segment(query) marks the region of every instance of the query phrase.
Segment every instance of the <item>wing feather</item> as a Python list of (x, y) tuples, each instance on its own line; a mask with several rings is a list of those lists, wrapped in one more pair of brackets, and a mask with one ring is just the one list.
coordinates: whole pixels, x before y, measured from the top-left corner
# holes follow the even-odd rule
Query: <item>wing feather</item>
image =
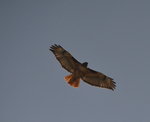
[(84, 71), (82, 72), (85, 72), (82, 78), (82, 80), (91, 85), (95, 86), (109, 89), (114, 90), (116, 86), (115, 83), (112, 78), (109, 77), (101, 73), (88, 68)]
[(69, 72), (73, 73), (76, 66), (80, 64), (80, 62), (79, 62), (67, 51), (62, 47), (59, 45), (54, 44), (56, 45), (52, 45), (49, 50), (52, 51), (58, 61), (60, 62), (61, 66)]

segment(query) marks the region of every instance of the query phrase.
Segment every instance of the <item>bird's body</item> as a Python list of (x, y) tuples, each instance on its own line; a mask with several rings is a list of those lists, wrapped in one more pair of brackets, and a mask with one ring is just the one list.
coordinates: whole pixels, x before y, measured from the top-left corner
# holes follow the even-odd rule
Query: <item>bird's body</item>
[(73, 87), (79, 87), (80, 79), (81, 79), (87, 83), (91, 85), (109, 89), (114, 90), (116, 86), (115, 83), (112, 78), (111, 78), (107, 76), (102, 73), (95, 71), (87, 67), (88, 63), (87, 62), (81, 63), (74, 58), (71, 54), (59, 45), (55, 45), (57, 44), (50, 46), (50, 49), (54, 54), (55, 55), (57, 60), (59, 61), (63, 68), (65, 68), (68, 72), (72, 73), (64, 78), (68, 83), (69, 84)]

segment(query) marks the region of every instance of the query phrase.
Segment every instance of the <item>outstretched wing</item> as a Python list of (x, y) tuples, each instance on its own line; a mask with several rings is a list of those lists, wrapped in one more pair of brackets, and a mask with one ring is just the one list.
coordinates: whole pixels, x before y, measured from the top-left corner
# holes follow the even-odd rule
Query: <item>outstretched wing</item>
[(49, 50), (52, 51), (58, 61), (60, 62), (61, 66), (69, 72), (73, 73), (75, 68), (79, 65), (80, 65), (80, 62), (79, 62), (67, 51), (62, 47), (59, 45), (55, 45), (57, 44), (53, 45), (52, 45)]
[(91, 85), (100, 87), (109, 89), (114, 90), (116, 86), (115, 84), (116, 84), (113, 80), (113, 79), (101, 73), (88, 68), (84, 68), (83, 73), (84, 71), (83, 75), (84, 74), (82, 78), (82, 80)]

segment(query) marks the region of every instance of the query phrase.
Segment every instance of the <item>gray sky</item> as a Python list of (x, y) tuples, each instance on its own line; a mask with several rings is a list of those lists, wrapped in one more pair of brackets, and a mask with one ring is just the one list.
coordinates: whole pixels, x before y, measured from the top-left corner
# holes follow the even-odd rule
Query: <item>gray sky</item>
[[(1, 0), (0, 3), (0, 73), (0, 122), (85, 122), (146, 122), (150, 121), (150, 89), (149, 91), (150, 81), (149, 77), (150, 75), (150, 1), (146, 0), (61, 0), (40, 0), (36, 1), (31, 0), (27, 1), (17, 0)], [(117, 84), (117, 88), (114, 92), (110, 90), (94, 87), (82, 82), (79, 88), (71, 88), (64, 80), (64, 76), (68, 75), (69, 73), (63, 69), (55, 58), (53, 54), (49, 52), (49, 46), (55, 43), (59, 44), (67, 50), (77, 59), (82, 62), (87, 61), (90, 68), (101, 72), (113, 78)]]

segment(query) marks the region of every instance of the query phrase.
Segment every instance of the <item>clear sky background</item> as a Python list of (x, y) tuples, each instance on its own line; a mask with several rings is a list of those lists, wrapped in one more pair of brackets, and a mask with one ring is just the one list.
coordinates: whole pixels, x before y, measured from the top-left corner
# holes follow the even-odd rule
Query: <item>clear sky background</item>
[[(150, 0), (1, 0), (0, 3), (0, 122), (149, 122), (150, 120), (150, 46)], [(70, 74), (62, 68), (51, 52), (49, 52), (49, 46), (56, 43), (61, 45), (72, 54), (75, 58), (81, 62), (87, 61), (89, 64), (88, 66), (93, 69), (101, 72), (113, 78), (116, 83), (117, 87), (115, 91), (94, 87), (82, 82), (81, 83), (79, 88), (71, 88), (64, 80), (64, 76)]]

